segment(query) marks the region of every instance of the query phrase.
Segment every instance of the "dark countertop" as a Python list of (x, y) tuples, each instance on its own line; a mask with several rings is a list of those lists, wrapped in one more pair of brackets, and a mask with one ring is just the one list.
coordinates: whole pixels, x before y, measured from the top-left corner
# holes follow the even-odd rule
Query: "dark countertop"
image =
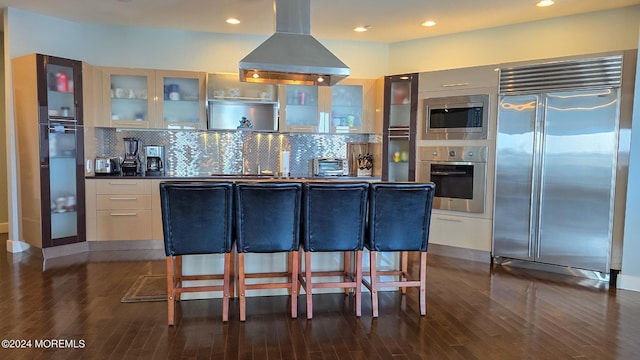
[(245, 175), (237, 174), (214, 174), (216, 175), (204, 176), (145, 176), (101, 175), (91, 175), (85, 176), (85, 179), (111, 179), (134, 180), (138, 179), (151, 180), (191, 180), (195, 181), (214, 180), (268, 180), (291, 181), (305, 180), (336, 181), (381, 181), (381, 177), (362, 177), (340, 176), (318, 177), (320, 176), (296, 176), (284, 177), (272, 175), (267, 175), (249, 174)]

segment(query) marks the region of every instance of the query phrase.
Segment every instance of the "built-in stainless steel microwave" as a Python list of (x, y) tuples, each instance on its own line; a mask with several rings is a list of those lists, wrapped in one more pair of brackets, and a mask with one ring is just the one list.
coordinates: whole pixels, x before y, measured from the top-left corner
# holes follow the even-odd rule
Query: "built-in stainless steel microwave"
[(422, 140), (473, 139), (487, 139), (487, 134), (489, 103), (489, 95), (468, 95), (466, 96), (458, 96), (435, 98), (429, 98), (424, 100), (424, 125), (422, 135)]

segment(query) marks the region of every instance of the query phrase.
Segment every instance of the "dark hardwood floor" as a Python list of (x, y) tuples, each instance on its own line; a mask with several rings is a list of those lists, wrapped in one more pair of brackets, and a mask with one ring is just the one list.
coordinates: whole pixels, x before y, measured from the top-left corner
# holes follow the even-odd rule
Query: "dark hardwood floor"
[[(247, 322), (238, 321), (238, 301), (232, 301), (229, 324), (221, 323), (220, 299), (183, 301), (177, 307), (177, 322), (175, 328), (166, 326), (166, 302), (121, 303), (120, 299), (140, 274), (163, 274), (163, 260), (130, 260), (143, 255), (136, 252), (87, 254), (48, 261), (44, 270), (42, 262), (37, 256), (7, 253), (3, 242), (0, 254), (0, 332), (2, 339), (32, 340), (32, 347), (24, 349), (0, 349), (0, 359), (372, 359), (638, 359), (640, 353), (640, 293), (610, 289), (605, 284), (577, 278), (494, 267), (480, 263), (430, 255), (428, 265), (427, 317), (419, 316), (415, 289), (410, 289), (404, 298), (397, 292), (382, 292), (380, 299), (380, 318), (372, 319), (369, 297), (363, 298), (363, 317), (354, 317), (351, 299), (340, 294), (314, 295), (314, 320), (306, 321), (303, 294), (300, 303), (298, 320), (288, 318), (287, 297), (253, 297), (247, 299)], [(35, 349), (35, 340), (73, 339), (78, 349)]]

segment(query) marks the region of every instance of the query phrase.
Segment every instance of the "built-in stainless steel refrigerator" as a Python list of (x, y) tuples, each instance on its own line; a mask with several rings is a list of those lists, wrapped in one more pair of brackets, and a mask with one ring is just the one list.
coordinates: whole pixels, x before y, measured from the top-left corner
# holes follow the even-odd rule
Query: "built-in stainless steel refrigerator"
[(610, 270), (617, 186), (626, 188), (626, 179), (618, 178), (618, 166), (620, 146), (620, 116), (622, 56), (617, 56), (502, 69), (496, 144), (496, 165), (493, 246), (493, 256), (503, 262), (506, 258), (587, 270), (608, 274)]

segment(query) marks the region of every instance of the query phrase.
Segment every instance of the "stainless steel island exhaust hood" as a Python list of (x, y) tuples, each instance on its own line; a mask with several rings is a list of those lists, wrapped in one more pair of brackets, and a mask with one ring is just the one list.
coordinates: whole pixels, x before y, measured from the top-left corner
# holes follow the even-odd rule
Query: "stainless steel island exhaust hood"
[(253, 82), (331, 86), (350, 75), (350, 69), (340, 60), (310, 34), (310, 0), (275, 0), (274, 7), (276, 18), (276, 32), (239, 62), (239, 71), (240, 81), (247, 82)]

